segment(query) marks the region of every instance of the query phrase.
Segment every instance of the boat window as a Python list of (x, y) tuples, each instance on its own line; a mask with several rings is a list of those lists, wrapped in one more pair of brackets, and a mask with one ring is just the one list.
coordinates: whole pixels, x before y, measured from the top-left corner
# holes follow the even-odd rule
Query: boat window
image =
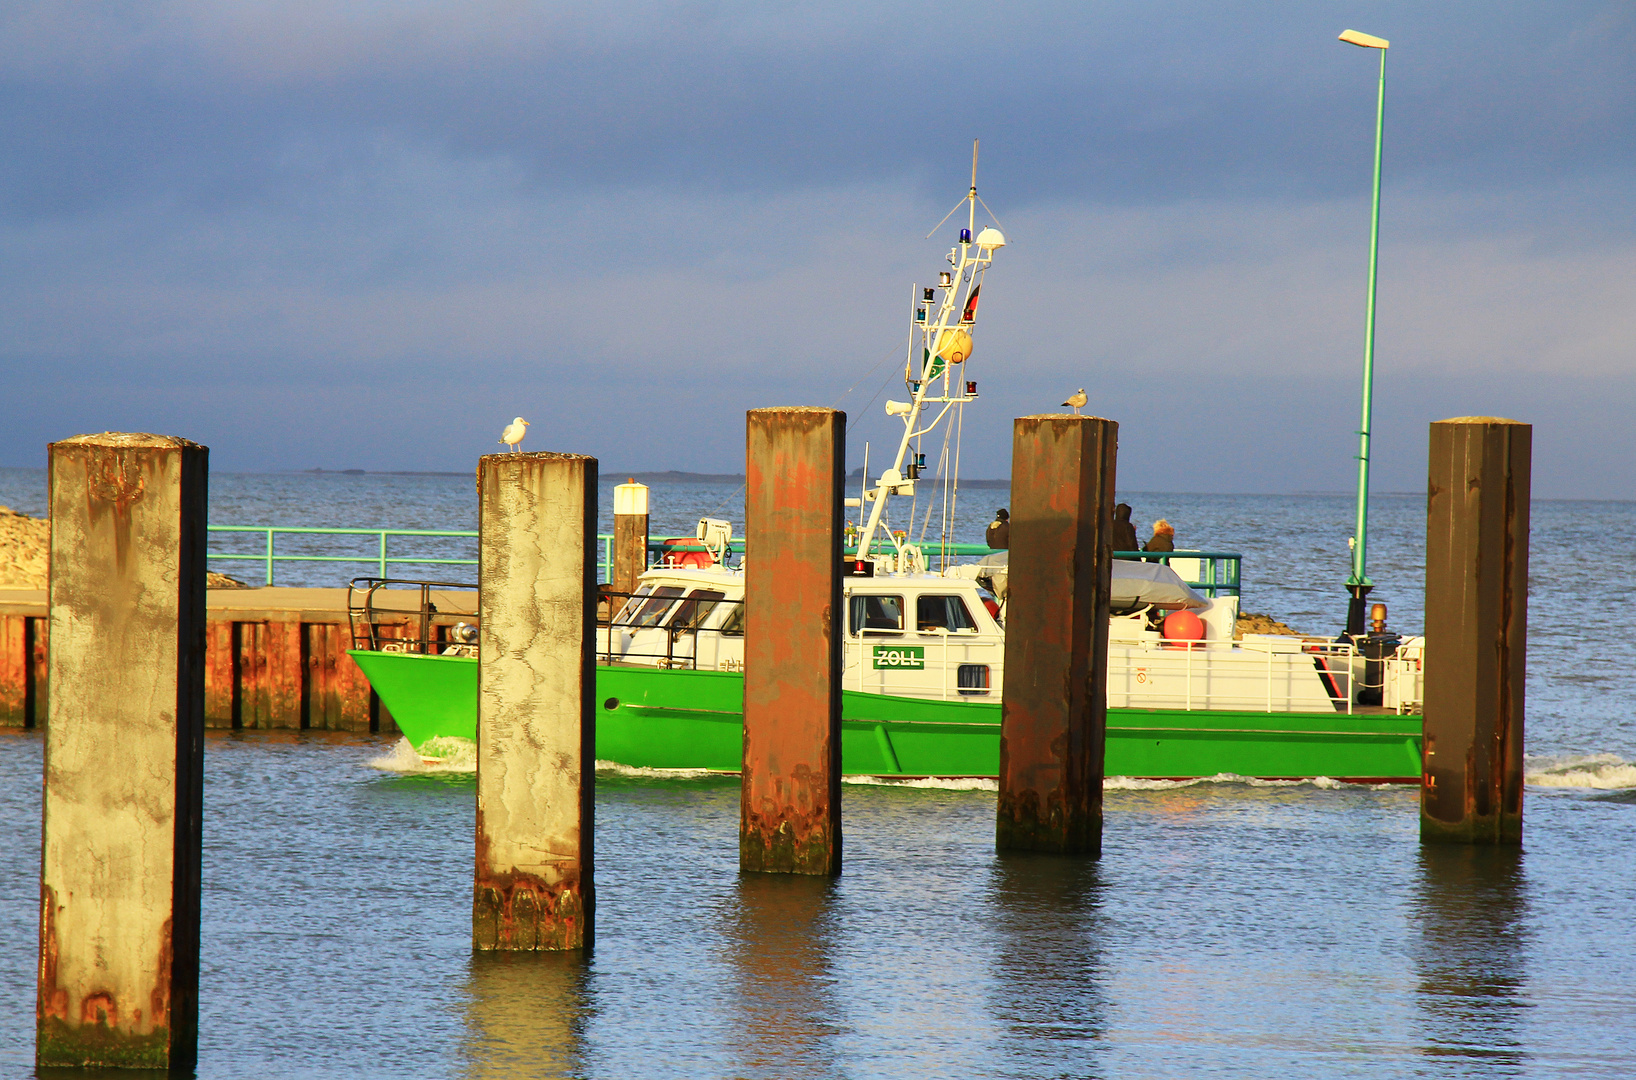
[(629, 623), (640, 606), (643, 598), (647, 596), (652, 590), (652, 585), (644, 584), (638, 587), (630, 597), (626, 599), (618, 614), (613, 620), (614, 625), (624, 625)]
[(923, 595), (917, 598), (917, 629), (923, 632), (945, 629), (951, 631), (975, 631), (976, 625), (962, 599), (956, 595)]
[(901, 596), (854, 594), (850, 599), (850, 634), (857, 637), (860, 631), (899, 632), (903, 631), (903, 601)]
[(721, 634), (727, 636), (742, 636), (744, 632), (744, 602), (740, 600), (732, 602), (732, 609), (724, 620), (720, 630)]
[(639, 628), (657, 627), (676, 599), (683, 594), (683, 588), (674, 586), (661, 586), (654, 589), (629, 621), (629, 625)]
[(990, 670), (989, 665), (963, 664), (958, 667), (957, 676), (957, 687), (960, 694), (966, 696), (990, 694)]
[(701, 589), (696, 589), (689, 593), (687, 598), (677, 609), (669, 624), (673, 628), (687, 630), (697, 630), (706, 620), (725, 596), (724, 592)]

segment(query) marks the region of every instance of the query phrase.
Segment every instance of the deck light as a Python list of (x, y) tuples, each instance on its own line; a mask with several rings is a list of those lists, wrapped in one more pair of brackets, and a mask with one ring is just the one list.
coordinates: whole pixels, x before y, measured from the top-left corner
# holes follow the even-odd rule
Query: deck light
[(978, 396), (977, 385), (976, 381), (966, 381), (966, 392), (968, 396), (974, 397)]
[(916, 309), (916, 322), (925, 322), (927, 317), (927, 312), (924, 307)]
[(944, 271), (939, 274), (939, 285), (944, 288), (948, 288), (952, 286), (952, 277), (951, 272)]
[(923, 300), (928, 303), (934, 301), (935, 297), (935, 290), (930, 287), (923, 288)]

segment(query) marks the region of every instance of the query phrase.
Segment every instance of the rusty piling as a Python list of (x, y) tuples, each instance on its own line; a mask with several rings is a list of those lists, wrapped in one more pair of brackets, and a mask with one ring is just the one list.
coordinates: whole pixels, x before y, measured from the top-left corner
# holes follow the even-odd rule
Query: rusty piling
[(997, 850), (1100, 854), (1102, 821), (1102, 789), (1106, 727), (1106, 661), (1111, 570), (1111, 532), (1118, 424), (1090, 416), (1043, 415), (1017, 418), (1014, 428), (1009, 574), (996, 839)]
[[(614, 594), (628, 594), (635, 592), (641, 574), (646, 570), (649, 538), (649, 488), (632, 480), (614, 487), (613, 543), (609, 587)], [(611, 604), (610, 615), (618, 610), (624, 601), (616, 595)]]
[(192, 1069), (196, 1058), (199, 960), (208, 450), (171, 436), (107, 433), (66, 439), (48, 447), (51, 518), (48, 667), (51, 687), (45, 750), (36, 1059), (40, 1066)]
[(473, 908), (473, 943), (476, 950), (566, 950), (591, 946), (594, 908), (593, 861), (596, 538), (597, 460), (584, 456), (539, 452), (484, 455), (478, 468), (480, 621), (475, 882)]
[(1520, 845), (1522, 832), (1524, 713), (1532, 425), (1492, 417), (1464, 417), (1430, 424), (1425, 618), (1426, 653), (1421, 825), (1422, 842)]
[(840, 760), (841, 744), (841, 558), (845, 414), (832, 409), (795, 407), (751, 410), (747, 415), (746, 539), (750, 560), (746, 577), (744, 710), (739, 863), (742, 871), (834, 875), (841, 870)]

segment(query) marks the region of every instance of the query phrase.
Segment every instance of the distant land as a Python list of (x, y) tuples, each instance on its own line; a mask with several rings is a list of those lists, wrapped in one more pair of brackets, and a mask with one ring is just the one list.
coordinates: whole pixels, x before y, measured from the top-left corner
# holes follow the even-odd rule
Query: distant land
[[(620, 482), (620, 476), (645, 484), (744, 484), (744, 474), (722, 474), (675, 471), (651, 472), (611, 469), (603, 469), (600, 474), (603, 482)], [(331, 469), (313, 468), (302, 471), (308, 474), (341, 475), (444, 476), (471, 476), (470, 472), (396, 470)], [(980, 489), (1004, 489), (1010, 487), (1010, 481), (1002, 479), (960, 479), (959, 486)], [(942, 482), (936, 477), (921, 477), (922, 484), (937, 485)], [(862, 480), (862, 469), (850, 473), (849, 481)]]

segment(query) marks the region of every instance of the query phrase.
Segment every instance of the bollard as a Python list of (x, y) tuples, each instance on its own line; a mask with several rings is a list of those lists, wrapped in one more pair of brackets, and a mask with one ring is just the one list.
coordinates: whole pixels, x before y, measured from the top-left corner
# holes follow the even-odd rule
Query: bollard
[(1431, 423), (1425, 601), (1424, 727), (1421, 820), (1421, 841), (1518, 845), (1522, 835), (1524, 708), (1532, 426), (1501, 418), (1465, 417)]
[(596, 540), (597, 460), (585, 456), (535, 452), (484, 455), (478, 468), (480, 634), (478, 680), (476, 856), (472, 940), (476, 950), (564, 950), (591, 946), (594, 913), (593, 858)]
[(1118, 424), (1100, 417), (1055, 415), (1019, 417), (1014, 424), (1009, 572), (996, 837), (997, 850), (1100, 854), (1102, 822), (1102, 789), (1106, 727), (1106, 664), (1111, 566), (1111, 531)]
[[(631, 594), (636, 590), (640, 576), (647, 569), (647, 552), (649, 540), (649, 488), (632, 480), (614, 487), (613, 543), (609, 589), (616, 594)], [(616, 595), (610, 600), (609, 617), (616, 613), (625, 601)]]
[(66, 439), (48, 447), (51, 520), (49, 698), (45, 754), (36, 1058), (38, 1066), (192, 1069), (196, 1060), (199, 960), (208, 450), (187, 440), (160, 435), (107, 433)]
[(746, 576), (744, 709), (740, 839), (740, 870), (821, 875), (837, 875), (841, 868), (840, 766), (841, 740), (841, 561), (845, 414), (830, 408), (754, 409), (747, 414), (746, 542), (751, 560)]

